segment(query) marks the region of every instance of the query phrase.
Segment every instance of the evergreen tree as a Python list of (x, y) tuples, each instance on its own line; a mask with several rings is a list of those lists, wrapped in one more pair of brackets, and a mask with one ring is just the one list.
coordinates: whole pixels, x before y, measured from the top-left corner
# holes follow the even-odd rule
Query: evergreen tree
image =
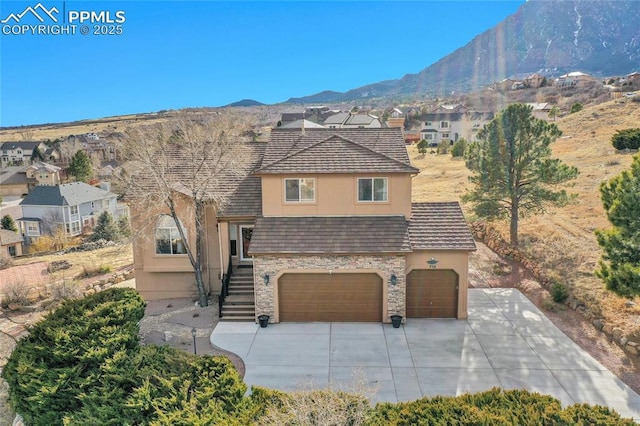
[(640, 155), (636, 155), (630, 170), (624, 171), (607, 182), (603, 182), (600, 188), (602, 202), (608, 219), (614, 227), (610, 230), (596, 231), (598, 243), (604, 252), (600, 262), (600, 266), (596, 273), (605, 283), (607, 288), (623, 296), (640, 295)]
[(119, 241), (121, 237), (120, 232), (119, 226), (115, 221), (113, 217), (108, 211), (104, 211), (98, 218), (98, 222), (90, 239), (92, 241), (97, 241), (101, 239), (109, 241)]
[(418, 145), (417, 143), (418, 152), (421, 154), (426, 154), (427, 151), (429, 146), (429, 142), (427, 140), (423, 139), (419, 141)]
[(521, 104), (514, 104), (505, 109), (479, 132), (477, 141), (469, 145), (465, 153), (466, 165), (474, 174), (469, 178), (474, 187), (463, 196), (463, 201), (472, 203), (475, 213), (480, 217), (491, 219), (510, 218), (510, 240), (513, 245), (518, 245), (518, 220), (528, 213), (544, 212), (548, 205), (562, 205), (569, 201), (570, 197), (565, 190), (553, 191), (554, 186), (575, 178), (578, 174), (578, 169), (566, 165), (559, 160), (550, 158), (551, 152), (550, 144), (560, 136), (561, 132), (556, 125), (536, 118), (532, 116), (532, 107)]
[(119, 231), (121, 238), (129, 238), (131, 235), (131, 230), (128, 216), (124, 215), (120, 217), (118, 221), (118, 225)]
[(69, 168), (69, 173), (75, 177), (76, 181), (88, 182), (88, 180), (92, 177), (93, 173), (91, 161), (88, 155), (84, 151), (80, 150), (73, 155)]
[(18, 229), (16, 224), (13, 218), (9, 215), (4, 215), (0, 221), (0, 227), (3, 229), (9, 230), (14, 232), (18, 232)]

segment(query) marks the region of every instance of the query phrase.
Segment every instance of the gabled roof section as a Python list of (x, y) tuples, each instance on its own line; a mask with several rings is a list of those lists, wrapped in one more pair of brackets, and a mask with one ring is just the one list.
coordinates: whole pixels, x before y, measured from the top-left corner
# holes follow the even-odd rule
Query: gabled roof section
[(0, 145), (0, 150), (13, 150), (19, 148), (23, 150), (33, 150), (43, 142), (23, 141), (20, 142), (5, 142)]
[(381, 253), (402, 253), (411, 251), (405, 216), (305, 216), (301, 217), (259, 217), (255, 223), (248, 254), (336, 254)]
[(37, 186), (19, 204), (25, 206), (32, 205), (58, 206), (71, 205), (78, 205), (93, 201), (100, 200), (116, 196), (112, 193), (82, 182), (76, 182), (72, 183), (53, 186)]
[(20, 234), (10, 230), (4, 229), (0, 229), (0, 245), (6, 245), (18, 243), (22, 243), (24, 241), (22, 236)]
[(262, 174), (305, 173), (415, 173), (419, 171), (411, 165), (400, 128), (385, 128), (383, 129), (305, 129), (304, 133), (299, 130), (275, 129), (271, 132), (271, 137), (260, 169), (255, 173)]
[(476, 247), (473, 237), (463, 215), (460, 205), (456, 202), (430, 202), (428, 203), (412, 203), (412, 212), (409, 227), (409, 233), (412, 250), (451, 250), (474, 251)]

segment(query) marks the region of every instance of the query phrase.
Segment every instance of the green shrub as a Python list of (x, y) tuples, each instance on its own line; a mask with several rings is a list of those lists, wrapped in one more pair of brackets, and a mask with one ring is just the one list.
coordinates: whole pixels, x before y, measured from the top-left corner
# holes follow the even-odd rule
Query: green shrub
[(451, 153), (453, 157), (463, 157), (467, 144), (466, 139), (462, 138), (457, 141), (454, 144), (451, 150)]
[(451, 145), (451, 141), (447, 139), (448, 140), (442, 140), (438, 145), (437, 150), (438, 154), (444, 154), (448, 153)]
[(566, 286), (562, 283), (558, 282), (554, 282), (551, 287), (551, 294), (554, 302), (562, 304), (566, 301), (569, 296), (569, 292)]
[(562, 413), (561, 418), (564, 422), (564, 424), (581, 425), (617, 426), (634, 425), (637, 424), (630, 419), (622, 419), (618, 413), (606, 407), (597, 405), (593, 406), (586, 404), (575, 404), (568, 407)]
[(583, 105), (580, 103), (574, 103), (571, 108), (570, 111), (570, 113), (575, 113), (580, 111), (583, 109)]
[(430, 145), (428, 141), (424, 139), (423, 139), (419, 141), (417, 145), (418, 152), (421, 154), (426, 154)]
[(100, 404), (118, 401), (134, 385), (131, 362), (139, 348), (137, 324), (144, 314), (144, 302), (133, 289), (111, 289), (83, 299), (64, 302), (60, 307), (30, 329), (30, 334), (18, 342), (3, 372), (3, 376), (8, 383), (10, 401), (14, 409), (21, 414), (28, 425), (60, 425), (64, 417), (88, 404)]
[(628, 149), (633, 150), (640, 149), (640, 128), (630, 128), (632, 129), (619, 130), (612, 136), (611, 140), (612, 144), (617, 150), (621, 150)]
[(99, 266), (98, 271), (101, 274), (105, 274), (109, 273), (113, 271), (113, 267), (111, 265), (105, 264), (103, 264)]
[(456, 397), (444, 397), (424, 398), (412, 402), (398, 403), (381, 403), (376, 406), (370, 424), (379, 425), (461, 425), (465, 424), (484, 425), (541, 425), (596, 424), (600, 425), (619, 424), (634, 424), (629, 420), (622, 420), (618, 414), (604, 407), (584, 405), (575, 405), (563, 410), (559, 401), (553, 397), (523, 390), (503, 390), (495, 388), (488, 391), (472, 394), (467, 394)]

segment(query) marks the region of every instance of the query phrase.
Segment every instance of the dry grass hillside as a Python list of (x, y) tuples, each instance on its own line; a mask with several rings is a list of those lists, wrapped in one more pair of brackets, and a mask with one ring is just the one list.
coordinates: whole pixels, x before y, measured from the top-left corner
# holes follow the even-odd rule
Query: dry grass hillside
[[(632, 155), (616, 153), (609, 140), (616, 130), (640, 126), (640, 103), (624, 100), (617, 100), (587, 108), (582, 111), (557, 120), (556, 124), (563, 132), (563, 137), (553, 144), (553, 154), (570, 165), (577, 166), (581, 173), (571, 190), (579, 196), (576, 203), (563, 208), (553, 209), (547, 213), (524, 219), (520, 226), (522, 248), (532, 258), (541, 263), (547, 275), (567, 284), (593, 315), (602, 316), (609, 322), (619, 326), (629, 332), (640, 334), (640, 297), (635, 298), (635, 305), (628, 306), (625, 299), (613, 295), (606, 291), (601, 282), (593, 273), (601, 254), (593, 230), (609, 227), (600, 199), (599, 184), (631, 166)], [(422, 171), (414, 179), (413, 197), (415, 201), (431, 201), (458, 200), (468, 186), (468, 174), (463, 161), (454, 159), (449, 155), (428, 154), (421, 156), (414, 147), (409, 147), (412, 163)], [(504, 236), (508, 238), (508, 223), (496, 223)], [(473, 217), (464, 205), (468, 219)]]

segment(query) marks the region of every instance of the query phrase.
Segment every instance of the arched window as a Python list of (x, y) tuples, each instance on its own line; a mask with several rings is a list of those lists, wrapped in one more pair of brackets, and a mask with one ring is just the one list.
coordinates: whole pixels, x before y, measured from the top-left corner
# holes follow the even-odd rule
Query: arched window
[[(175, 220), (169, 215), (160, 215), (157, 222), (155, 232), (155, 238), (156, 254), (167, 254), (171, 255), (186, 254), (186, 248), (184, 242), (181, 237)], [(180, 225), (184, 232), (186, 237), (186, 230), (180, 222)]]

